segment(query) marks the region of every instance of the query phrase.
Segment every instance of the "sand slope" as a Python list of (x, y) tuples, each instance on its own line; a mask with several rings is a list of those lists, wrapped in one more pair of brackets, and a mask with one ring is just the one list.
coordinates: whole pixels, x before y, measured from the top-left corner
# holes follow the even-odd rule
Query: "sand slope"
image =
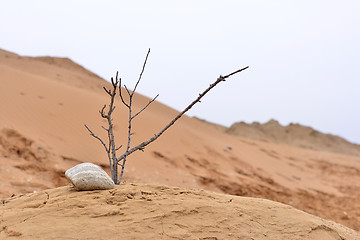
[(335, 135), (322, 133), (310, 127), (303, 126), (299, 124), (290, 124), (287, 126), (282, 126), (275, 120), (271, 120), (263, 124), (256, 122), (249, 124), (242, 122), (234, 123), (231, 127), (220, 130), (230, 134), (240, 136), (257, 140), (282, 144), (287, 144), (293, 146), (311, 149), (319, 151), (323, 151), (360, 156), (360, 145), (351, 143), (344, 139)]
[(359, 239), (360, 234), (350, 229), (330, 221), (324, 220), (283, 204), (263, 199), (239, 197), (202, 191), (153, 185), (126, 184), (118, 186), (113, 190), (78, 192), (69, 187), (63, 187), (15, 197), (3, 200), (0, 206), (0, 238), (33, 239), (294, 239), (322, 239), (326, 240)]
[[(185, 116), (154, 143), (150, 145), (142, 152), (131, 155), (126, 166), (125, 181), (136, 183), (155, 183), (181, 187), (198, 188), (235, 195), (265, 198), (284, 203), (326, 219), (333, 220), (356, 230), (360, 229), (360, 161), (360, 157), (311, 150), (267, 142), (268, 143), (226, 134), (198, 120)], [(0, 197), (5, 198), (15, 194), (32, 192), (67, 185), (64, 175), (65, 170), (81, 162), (90, 162), (100, 165), (109, 172), (108, 161), (102, 145), (88, 134), (83, 125), (85, 123), (97, 134), (106, 139), (105, 131), (101, 127), (104, 123), (98, 113), (103, 104), (108, 103), (108, 97), (101, 87), (110, 85), (106, 82), (67, 58), (28, 58), (4, 51), (0, 51)], [(134, 121), (133, 146), (151, 137), (161, 129), (176, 115), (177, 111), (155, 101), (142, 115)], [(114, 117), (117, 144), (126, 144), (127, 114), (118, 101)], [(139, 110), (150, 100), (140, 95), (136, 95), (134, 109)], [(224, 84), (231, 84), (230, 80)]]

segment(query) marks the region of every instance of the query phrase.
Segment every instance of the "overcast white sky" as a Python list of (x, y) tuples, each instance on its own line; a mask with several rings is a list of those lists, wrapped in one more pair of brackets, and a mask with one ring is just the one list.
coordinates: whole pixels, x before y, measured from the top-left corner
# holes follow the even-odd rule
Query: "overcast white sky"
[(188, 114), (228, 126), (237, 121), (251, 122), (256, 121), (263, 123), (273, 118), (285, 126), (291, 122), (311, 126), (320, 131), (339, 135), (353, 142), (360, 143), (360, 1), (309, 0), (297, 1), (286, 0), (242, 1), (238, 0), (202, 1), (104, 1), (79, 0), (37, 1), (0, 0), (0, 48), (23, 55), (38, 56), (46, 55), (68, 57), (107, 80), (118, 71), (129, 87), (136, 81), (148, 48), (152, 51), (149, 58), (146, 71), (138, 92), (150, 97), (160, 94), (158, 100), (180, 111), (221, 74), (226, 74), (248, 65), (249, 69), (231, 78), (208, 94), (199, 105)]

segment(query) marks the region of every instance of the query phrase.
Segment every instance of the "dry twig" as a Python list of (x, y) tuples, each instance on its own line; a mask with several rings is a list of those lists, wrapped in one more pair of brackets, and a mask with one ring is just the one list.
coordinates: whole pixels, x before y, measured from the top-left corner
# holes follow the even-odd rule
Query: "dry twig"
[(116, 80), (112, 79), (111, 77), (111, 82), (113, 87), (112, 91), (107, 89), (104, 87), (105, 92), (110, 96), (110, 102), (108, 107), (108, 111), (109, 112), (105, 113), (106, 104), (103, 107), (99, 112), (101, 116), (101, 117), (106, 119), (108, 123), (108, 128), (102, 127), (108, 134), (108, 148), (101, 138), (94, 134), (87, 125), (85, 125), (86, 129), (90, 132), (91, 136), (92, 136), (100, 141), (104, 147), (107, 153), (109, 161), (112, 177), (112, 179), (117, 179), (117, 170), (116, 151), (120, 149), (121, 147), (122, 146), (116, 147), (115, 146), (115, 140), (113, 130), (113, 120), (111, 115), (115, 109), (114, 103), (118, 82), (119, 84), (118, 77), (118, 72), (116, 75)]
[[(140, 110), (137, 113), (133, 114), (132, 110), (133, 98), (136, 90), (142, 78), (150, 51), (149, 49), (146, 56), (139, 78), (131, 92), (125, 84), (124, 87), (128, 96), (128, 102), (126, 102), (123, 96), (121, 78), (118, 78), (118, 71), (116, 74), (115, 82), (112, 77), (111, 80), (113, 87), (112, 92), (104, 87), (105, 92), (110, 95), (110, 103), (108, 107), (109, 109), (107, 113), (105, 113), (106, 104), (104, 105), (100, 112), (101, 116), (107, 120), (109, 128), (102, 127), (108, 132), (108, 148), (101, 138), (96, 135), (85, 125), (85, 126), (92, 136), (100, 141), (104, 147), (108, 155), (112, 176), (112, 178), (116, 184), (120, 184), (122, 180), (126, 161), (128, 156), (138, 150), (144, 150), (145, 147), (157, 139), (179, 119), (198, 102), (200, 102), (201, 98), (217, 85), (221, 82), (226, 81), (227, 78), (240, 72), (248, 68), (248, 66), (224, 76), (219, 76), (215, 82), (213, 83), (192, 102), (160, 131), (151, 138), (135, 147), (131, 148), (131, 136), (133, 135), (132, 128), (132, 120), (140, 114), (153, 102), (154, 102), (159, 95), (156, 96), (151, 100)], [(115, 108), (114, 104), (114, 100), (117, 88), (119, 88), (119, 94), (121, 101), (128, 109), (128, 140), (125, 152), (120, 157), (116, 157), (116, 153), (122, 146), (115, 148), (115, 140), (113, 132), (113, 120), (111, 116)], [(119, 179), (118, 178), (118, 166), (122, 167)]]
[(115, 160), (119, 163), (121, 160), (122, 162), (123, 163), (119, 164), (121, 166), (121, 171), (119, 179), (117, 182), (119, 185), (121, 181), (123, 176), (124, 171), (127, 158), (128, 155), (132, 153), (129, 152), (131, 141), (131, 136), (133, 135), (132, 128), (132, 120), (140, 114), (153, 102), (154, 102), (159, 95), (156, 96), (151, 100), (139, 111), (135, 114), (133, 116), (132, 109), (133, 99), (136, 89), (142, 78), (143, 72), (144, 72), (148, 57), (150, 53), (150, 49), (149, 49), (146, 56), (138, 81), (137, 81), (133, 90), (131, 93), (125, 85), (124, 86), (128, 94), (129, 99), (128, 103), (126, 103), (122, 95), (121, 86), (121, 81), (120, 79), (119, 90), (119, 94), (121, 99), (123, 103), (128, 109), (128, 140), (127, 147), (125, 153), (120, 157)]
[(196, 99), (181, 112), (167, 125), (158, 133), (148, 140), (143, 142), (137, 146), (127, 151), (122, 155), (117, 159), (120, 161), (125, 158), (132, 153), (138, 150), (144, 150), (144, 148), (159, 137), (169, 128), (179, 119), (189, 110), (197, 103), (200, 102), (200, 99), (219, 83), (223, 81), (227, 78), (248, 68), (248, 66), (227, 75), (225, 77), (221, 76), (203, 92), (204, 93), (199, 94), (198, 98)]

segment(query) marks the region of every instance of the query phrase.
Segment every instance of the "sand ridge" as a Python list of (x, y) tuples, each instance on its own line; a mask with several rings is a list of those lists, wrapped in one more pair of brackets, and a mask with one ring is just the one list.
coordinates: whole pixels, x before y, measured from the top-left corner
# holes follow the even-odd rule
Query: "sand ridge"
[(312, 128), (292, 123), (286, 126), (282, 126), (277, 120), (271, 120), (263, 124), (256, 122), (249, 124), (242, 122), (235, 123), (228, 128), (220, 129), (223, 131), (230, 134), (257, 140), (275, 143), (291, 145), (292, 146), (316, 150), (319, 151), (323, 151), (360, 156), (360, 145), (354, 144), (338, 136), (322, 133)]

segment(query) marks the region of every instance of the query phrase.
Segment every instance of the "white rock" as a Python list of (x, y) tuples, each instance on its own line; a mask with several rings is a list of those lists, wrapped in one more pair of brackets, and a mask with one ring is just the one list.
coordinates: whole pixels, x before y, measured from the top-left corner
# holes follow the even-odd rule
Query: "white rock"
[(94, 164), (90, 163), (82, 163), (71, 168), (66, 171), (65, 175), (67, 178), (74, 186), (78, 190), (101, 190), (110, 189), (114, 188), (114, 182), (102, 168)]

